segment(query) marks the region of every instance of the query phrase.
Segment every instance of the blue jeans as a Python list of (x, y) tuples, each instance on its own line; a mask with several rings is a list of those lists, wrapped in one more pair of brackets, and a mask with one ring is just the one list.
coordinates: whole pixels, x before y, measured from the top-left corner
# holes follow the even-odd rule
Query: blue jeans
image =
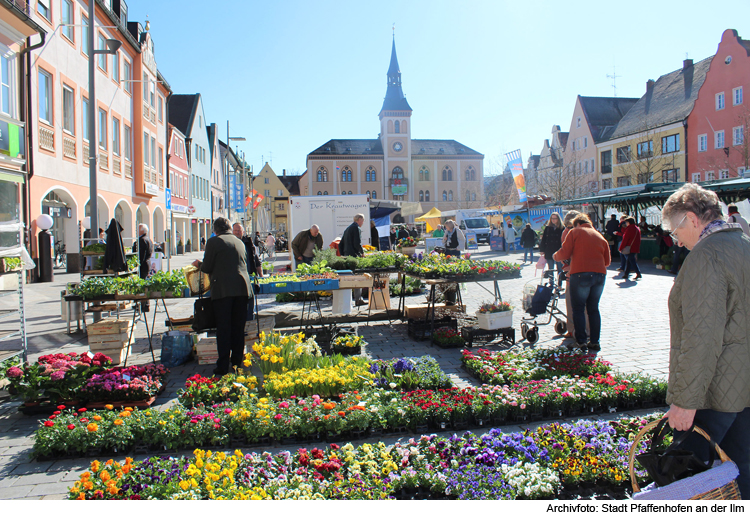
[(620, 267), (623, 271), (626, 269), (627, 261), (627, 255), (622, 253), (620, 253), (620, 257), (621, 263)]
[(528, 255), (530, 262), (533, 263), (533, 248), (524, 248), (524, 263), (526, 260)]
[(633, 270), (638, 275), (642, 274), (641, 273), (637, 263), (637, 253), (631, 253), (627, 255), (626, 262), (623, 273), (627, 277)]
[(588, 314), (591, 335), (589, 341), (593, 344), (599, 344), (601, 327), (601, 319), (598, 306), (604, 287), (606, 274), (593, 272), (574, 273), (570, 277), (570, 291), (575, 333), (575, 337), (578, 344), (583, 344), (587, 343), (586, 326), (586, 314)]
[[(725, 452), (730, 459), (736, 463), (739, 469), (738, 485), (743, 500), (750, 500), (750, 441), (750, 406), (739, 413), (721, 412), (710, 409), (701, 409), (696, 412), (694, 423), (703, 429)], [(709, 443), (697, 433), (693, 433), (682, 443), (682, 448), (692, 451), (700, 458), (707, 461), (709, 457)], [(679, 431), (674, 434), (679, 435)]]
[(552, 254), (548, 255), (550, 256), (545, 255), (545, 259), (547, 260), (547, 264), (550, 270), (554, 269), (556, 267), (558, 272), (562, 272), (563, 268), (563, 262), (561, 261), (556, 261), (552, 258)]

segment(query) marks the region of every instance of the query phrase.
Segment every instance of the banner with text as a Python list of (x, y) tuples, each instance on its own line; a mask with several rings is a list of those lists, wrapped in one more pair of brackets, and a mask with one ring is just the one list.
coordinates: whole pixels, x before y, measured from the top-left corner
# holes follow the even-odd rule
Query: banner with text
[(525, 181), (523, 171), (523, 164), (521, 156), (521, 150), (519, 149), (505, 154), (508, 165), (516, 187), (518, 192), (520, 202), (527, 202)]

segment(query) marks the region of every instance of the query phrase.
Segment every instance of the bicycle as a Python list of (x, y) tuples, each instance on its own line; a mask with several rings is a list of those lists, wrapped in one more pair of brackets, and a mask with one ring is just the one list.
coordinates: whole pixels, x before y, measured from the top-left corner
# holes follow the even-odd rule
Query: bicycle
[(53, 266), (55, 269), (66, 268), (67, 266), (67, 259), (66, 248), (65, 244), (61, 241), (56, 241), (54, 247), (54, 251)]

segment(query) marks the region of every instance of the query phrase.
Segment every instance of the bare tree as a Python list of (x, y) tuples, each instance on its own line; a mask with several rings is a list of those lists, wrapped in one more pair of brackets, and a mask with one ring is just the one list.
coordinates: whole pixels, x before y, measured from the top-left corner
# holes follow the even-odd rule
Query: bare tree
[(576, 152), (569, 155), (566, 162), (561, 148), (551, 152), (549, 160), (542, 160), (536, 175), (534, 186), (538, 193), (548, 195), (556, 201), (580, 197), (588, 194), (587, 179), (578, 167), (578, 160)]
[(613, 176), (618, 187), (656, 182), (673, 182), (679, 180), (675, 168), (675, 160), (681, 149), (679, 143), (679, 137), (673, 134), (666, 136), (657, 132), (644, 121), (641, 132), (631, 138), (627, 145), (616, 148), (613, 154)]

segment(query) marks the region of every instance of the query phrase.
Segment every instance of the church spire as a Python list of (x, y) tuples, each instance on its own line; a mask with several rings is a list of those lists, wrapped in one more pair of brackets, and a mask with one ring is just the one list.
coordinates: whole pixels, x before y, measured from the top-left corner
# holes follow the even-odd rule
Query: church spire
[(381, 112), (389, 110), (412, 110), (403, 94), (401, 80), (401, 74), (397, 58), (395, 43), (395, 35), (393, 36), (392, 51), (389, 68), (387, 74), (387, 89), (385, 98)]

